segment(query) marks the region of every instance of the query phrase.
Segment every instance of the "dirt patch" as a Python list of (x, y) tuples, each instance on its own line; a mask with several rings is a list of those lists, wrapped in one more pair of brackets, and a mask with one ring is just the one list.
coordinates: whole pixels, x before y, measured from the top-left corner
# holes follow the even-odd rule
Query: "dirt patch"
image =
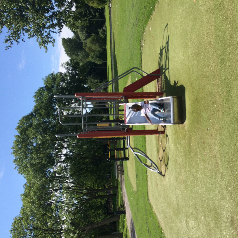
[(168, 165), (169, 157), (168, 138), (167, 134), (161, 134), (163, 135), (158, 135), (159, 150), (158, 153), (158, 164), (159, 170), (163, 173), (161, 174), (165, 175)]
[(157, 80), (157, 92), (162, 92), (163, 91), (162, 84), (162, 76), (160, 76)]
[[(159, 125), (158, 128), (159, 131), (165, 130), (165, 134), (159, 135), (158, 136), (159, 149), (158, 154), (158, 167), (164, 176), (168, 167), (169, 155), (169, 140), (168, 136), (166, 133), (166, 126), (163, 126)], [(162, 76), (160, 76), (157, 80), (157, 92), (163, 92)]]

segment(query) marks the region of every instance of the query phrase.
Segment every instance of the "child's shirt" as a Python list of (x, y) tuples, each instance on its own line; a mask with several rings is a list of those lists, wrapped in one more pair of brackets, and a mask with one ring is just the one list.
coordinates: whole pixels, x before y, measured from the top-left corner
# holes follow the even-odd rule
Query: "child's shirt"
[(143, 101), (144, 102), (141, 102), (142, 109), (141, 112), (141, 116), (145, 116), (145, 114), (147, 114), (151, 112), (151, 108), (149, 104), (147, 104)]

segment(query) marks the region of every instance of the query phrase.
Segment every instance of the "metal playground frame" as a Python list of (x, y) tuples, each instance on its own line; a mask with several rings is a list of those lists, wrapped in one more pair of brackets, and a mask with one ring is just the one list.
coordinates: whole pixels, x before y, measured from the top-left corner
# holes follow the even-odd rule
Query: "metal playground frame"
[[(146, 154), (138, 149), (131, 149), (129, 137), (132, 136), (164, 134), (164, 131), (158, 131), (157, 129), (151, 130), (135, 130), (130, 127), (130, 125), (138, 124), (140, 114), (139, 116), (135, 115), (134, 123), (128, 120), (130, 114), (130, 119), (133, 116), (128, 112), (128, 100), (131, 99), (154, 100), (158, 98), (158, 101), (166, 106), (167, 114), (170, 115), (169, 123), (162, 123), (168, 125), (182, 123), (180, 119), (176, 116), (176, 106), (179, 99), (176, 97), (169, 97), (163, 98), (163, 92), (137, 92), (135, 91), (160, 77), (161, 75), (160, 68), (149, 74), (136, 67), (134, 67), (105, 84), (102, 85), (93, 92), (89, 93), (75, 93), (75, 95), (56, 95), (53, 97), (74, 100), (66, 107), (58, 108), (59, 116), (59, 122), (63, 125), (67, 126), (76, 125), (81, 125), (82, 129), (81, 133), (56, 135), (57, 137), (70, 136), (77, 136), (77, 138), (102, 138), (123, 137), (127, 137), (127, 145), (133, 152), (139, 161), (147, 168), (162, 175), (153, 161), (145, 155)], [(143, 77), (142, 78), (124, 88), (123, 92), (101, 92), (101, 91), (122, 78), (130, 74), (131, 73), (136, 73)], [(107, 108), (110, 113), (99, 113), (93, 114), (93, 112), (101, 108)], [(151, 166), (143, 163), (138, 156), (138, 155), (142, 156), (151, 162)], [(64, 118), (82, 118), (76, 122), (64, 122)], [(125, 109), (118, 110), (123, 103)], [(123, 114), (120, 113), (122, 110)]]

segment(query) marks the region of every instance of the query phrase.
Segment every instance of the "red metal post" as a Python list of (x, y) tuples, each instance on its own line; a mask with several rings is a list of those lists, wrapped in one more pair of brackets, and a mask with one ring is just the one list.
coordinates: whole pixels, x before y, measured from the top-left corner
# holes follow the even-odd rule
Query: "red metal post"
[[(123, 92), (134, 92), (144, 86), (148, 84), (156, 79), (160, 77), (160, 69), (158, 69), (156, 70), (149, 75), (147, 75), (143, 77), (137, 81), (131, 84), (124, 88)], [(163, 92), (162, 94), (159, 96), (163, 96)]]
[(83, 133), (77, 135), (77, 138), (102, 138), (119, 137), (132, 136), (149, 135), (163, 134), (165, 133), (164, 131), (152, 130), (132, 130), (128, 129), (127, 131), (95, 131)]
[(108, 93), (102, 92), (104, 93), (76, 93), (75, 96), (78, 97), (84, 97), (89, 100), (99, 100), (97, 99), (104, 100), (108, 100), (119, 99), (123, 97), (124, 97), (127, 99), (153, 99), (159, 96), (163, 95), (163, 93), (161, 92), (118, 92)]

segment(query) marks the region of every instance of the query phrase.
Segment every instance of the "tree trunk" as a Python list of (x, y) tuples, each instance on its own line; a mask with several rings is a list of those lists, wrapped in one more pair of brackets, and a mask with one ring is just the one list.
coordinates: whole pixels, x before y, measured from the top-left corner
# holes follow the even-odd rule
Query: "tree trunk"
[(90, 194), (93, 193), (105, 192), (115, 190), (119, 189), (118, 188), (118, 186), (109, 186), (106, 188), (102, 188), (96, 189), (84, 187), (80, 187), (76, 185), (72, 185), (68, 187), (65, 188), (69, 189), (73, 189), (77, 191), (85, 191)]
[(99, 199), (103, 199), (116, 197), (116, 194), (110, 194), (108, 195), (98, 195), (93, 197), (86, 200), (85, 202), (89, 202), (93, 200)]
[(90, 229), (94, 228), (110, 223), (115, 221), (119, 221), (120, 217), (120, 215), (117, 215), (113, 216), (99, 222), (95, 223), (94, 224), (83, 227), (80, 227), (79, 230), (81, 231)]
[(106, 188), (96, 189), (87, 189), (86, 187), (86, 191), (87, 190), (90, 192), (99, 192), (97, 193), (101, 192), (105, 192), (108, 191), (117, 190), (118, 188), (118, 186), (110, 186)]

